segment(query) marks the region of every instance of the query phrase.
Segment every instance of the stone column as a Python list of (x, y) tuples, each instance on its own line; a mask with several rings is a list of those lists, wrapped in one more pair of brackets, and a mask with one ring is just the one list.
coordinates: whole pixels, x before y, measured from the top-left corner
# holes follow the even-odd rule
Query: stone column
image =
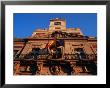
[(65, 51), (65, 47), (62, 47), (62, 58), (64, 58)]
[(20, 61), (16, 61), (18, 62), (14, 62), (14, 68), (13, 66), (14, 70), (13, 68), (14, 74), (15, 75), (19, 75), (20, 73)]
[(70, 62), (71, 71), (71, 75), (75, 75), (76, 73), (76, 69), (75, 71), (76, 66), (76, 62)]
[(40, 75), (42, 70), (42, 65), (43, 67), (42, 63), (37, 63), (37, 69), (36, 74), (39, 75)]

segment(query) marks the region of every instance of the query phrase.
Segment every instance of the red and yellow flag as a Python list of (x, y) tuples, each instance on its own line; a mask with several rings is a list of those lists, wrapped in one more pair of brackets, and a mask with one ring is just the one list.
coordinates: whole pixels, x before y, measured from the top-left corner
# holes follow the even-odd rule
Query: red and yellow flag
[(49, 44), (48, 42), (45, 48), (50, 48), (50, 47), (55, 45), (56, 43), (56, 39), (49, 41)]

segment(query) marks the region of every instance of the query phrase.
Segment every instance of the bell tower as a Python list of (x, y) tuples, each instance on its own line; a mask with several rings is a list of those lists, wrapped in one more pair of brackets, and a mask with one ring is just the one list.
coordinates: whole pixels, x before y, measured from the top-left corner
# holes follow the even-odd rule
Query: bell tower
[(51, 19), (50, 21), (49, 30), (54, 31), (59, 31), (66, 30), (66, 21), (62, 19), (56, 18), (55, 19)]

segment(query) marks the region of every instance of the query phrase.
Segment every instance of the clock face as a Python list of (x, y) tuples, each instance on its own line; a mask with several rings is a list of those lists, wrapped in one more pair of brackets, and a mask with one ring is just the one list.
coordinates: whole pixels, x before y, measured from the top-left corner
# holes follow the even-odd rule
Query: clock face
[(54, 25), (61, 25), (61, 22), (54, 22)]

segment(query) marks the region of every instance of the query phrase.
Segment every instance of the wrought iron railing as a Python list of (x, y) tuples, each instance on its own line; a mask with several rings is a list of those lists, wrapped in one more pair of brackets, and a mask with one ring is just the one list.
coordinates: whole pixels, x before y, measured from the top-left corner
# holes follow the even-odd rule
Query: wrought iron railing
[[(19, 55), (17, 58), (17, 56), (13, 58), (16, 60), (17, 59), (23, 59), (21, 60), (26, 59), (30, 59), (41, 60), (50, 59), (54, 59), (58, 60), (56, 59), (69, 60), (97, 60), (97, 55), (95, 54), (86, 54), (82, 55), (74, 54), (65, 54), (61, 56), (63, 57), (59, 58), (55, 57), (55, 59), (52, 54), (47, 54), (43, 55), (45, 54), (40, 55), (36, 54), (37, 55), (29, 54), (23, 54)], [(57, 55), (56, 54), (56, 56), (57, 56)]]

